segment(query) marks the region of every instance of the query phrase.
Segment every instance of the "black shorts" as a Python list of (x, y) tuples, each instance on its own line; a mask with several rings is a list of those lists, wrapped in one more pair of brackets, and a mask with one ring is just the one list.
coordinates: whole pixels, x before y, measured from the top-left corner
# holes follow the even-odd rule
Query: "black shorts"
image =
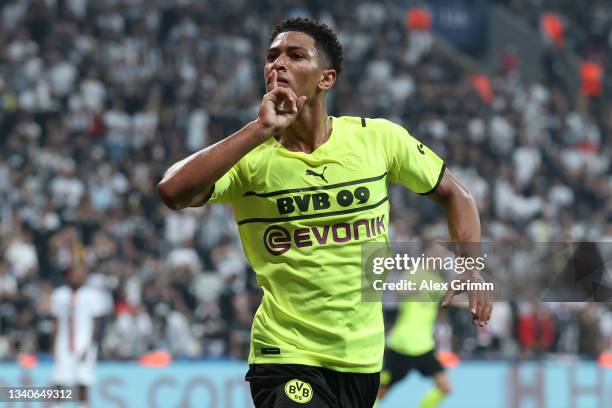
[(256, 408), (371, 408), (375, 402), (379, 386), (380, 374), (376, 373), (371, 374), (345, 373), (322, 368), (303, 365), (283, 364), (255, 364), (250, 366), (245, 378), (250, 384), (251, 394)]
[(385, 352), (383, 369), (381, 377), (381, 382), (383, 385), (390, 386), (397, 382), (402, 380), (412, 369), (416, 369), (424, 376), (432, 376), (440, 372), (445, 371), (443, 367), (435, 356), (433, 349), (419, 356), (410, 356), (399, 353), (387, 348)]

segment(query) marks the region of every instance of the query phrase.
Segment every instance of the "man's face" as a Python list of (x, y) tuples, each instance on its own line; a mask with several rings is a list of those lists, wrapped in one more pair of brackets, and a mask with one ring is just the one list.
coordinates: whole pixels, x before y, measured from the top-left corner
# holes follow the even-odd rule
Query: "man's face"
[(84, 284), (87, 276), (87, 272), (83, 267), (79, 266), (73, 266), (69, 271), (67, 277), (67, 281), (69, 286), (73, 288), (78, 288)]
[(326, 69), (323, 57), (316, 48), (314, 39), (305, 33), (295, 31), (281, 32), (273, 41), (268, 48), (264, 70), (267, 92), (271, 91), (270, 76), (273, 70), (277, 70), (277, 82), (279, 86), (291, 88), (298, 97), (304, 95), (310, 97), (316, 93), (318, 85), (323, 78), (323, 74)]

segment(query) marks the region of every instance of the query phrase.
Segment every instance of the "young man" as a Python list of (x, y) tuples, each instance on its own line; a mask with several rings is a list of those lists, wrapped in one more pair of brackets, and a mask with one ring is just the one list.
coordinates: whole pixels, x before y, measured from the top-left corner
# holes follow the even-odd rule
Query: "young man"
[(87, 276), (86, 270), (81, 266), (73, 266), (68, 270), (66, 278), (67, 284), (55, 289), (52, 295), (51, 306), (52, 314), (55, 318), (54, 336), (54, 362), (52, 375), (53, 383), (59, 387), (71, 388), (76, 386), (74, 399), (79, 401), (79, 408), (84, 408), (88, 406), (88, 389), (92, 386), (95, 376), (95, 365), (97, 354), (97, 342), (100, 336), (101, 324), (101, 317), (110, 312), (111, 306), (110, 296), (106, 293), (99, 289), (85, 284)]
[[(157, 187), (165, 205), (176, 210), (209, 202), (232, 203), (244, 248), (264, 293), (262, 302), (254, 318), (247, 377), (256, 407), (352, 407), (372, 407), (376, 398), (384, 347), (382, 311), (380, 303), (361, 302), (361, 243), (366, 242), (388, 242), (388, 182), (399, 183), (440, 203), (448, 215), (451, 237), (458, 242), (478, 242), (481, 236), (477, 210), (470, 195), (445, 168), (443, 161), (401, 127), (385, 120), (348, 117), (329, 117), (326, 106), (326, 94), (341, 73), (342, 49), (334, 33), (326, 25), (306, 19), (290, 19), (277, 26), (271, 36), (264, 71), (268, 94), (264, 95), (257, 118), (229, 137), (172, 165)], [(489, 319), (491, 305), (482, 293), (472, 293), (474, 320), (482, 325)]]

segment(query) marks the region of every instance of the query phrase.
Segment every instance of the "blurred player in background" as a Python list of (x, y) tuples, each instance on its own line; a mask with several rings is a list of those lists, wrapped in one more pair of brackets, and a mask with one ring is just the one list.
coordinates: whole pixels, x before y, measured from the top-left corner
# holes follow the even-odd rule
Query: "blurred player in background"
[(98, 288), (86, 284), (87, 272), (84, 266), (76, 265), (69, 268), (66, 275), (66, 284), (54, 290), (52, 297), (52, 313), (55, 319), (54, 334), (54, 362), (52, 380), (56, 386), (64, 388), (73, 388), (79, 403), (79, 408), (88, 407), (89, 390), (95, 379), (95, 366), (98, 348), (97, 342), (100, 337), (102, 328), (102, 317), (110, 312), (111, 303), (108, 294)]
[[(174, 210), (211, 203), (232, 203), (246, 255), (263, 289), (263, 298), (253, 323), (247, 378), (256, 408), (306, 407), (329, 408), (335, 407), (370, 408), (376, 402), (384, 349), (384, 328), (381, 302), (361, 302), (361, 247), (364, 242), (388, 243), (389, 204), (387, 182), (400, 183), (440, 204), (448, 217), (450, 235), (455, 242), (480, 242), (480, 224), (477, 210), (471, 195), (453, 176), (438, 156), (398, 125), (382, 119), (328, 116), (326, 96), (341, 72), (342, 48), (335, 35), (326, 25), (307, 19), (284, 20), (271, 34), (264, 70), (267, 92), (262, 99), (257, 118), (229, 137), (174, 164), (165, 174), (157, 188), (165, 204)], [(482, 325), (490, 318), (491, 304), (482, 291), (472, 294), (474, 323)]]
[[(443, 400), (451, 391), (451, 381), (443, 366), (436, 357), (435, 351), (434, 328), (440, 307), (440, 300), (443, 294), (430, 291), (412, 293), (402, 300), (394, 326), (389, 334), (386, 348), (379, 392), (379, 401), (382, 401), (385, 396), (394, 385), (406, 377), (414, 369), (424, 376), (434, 379), (434, 388), (429, 391), (420, 402), (419, 408), (437, 408)], [(418, 285), (422, 280), (430, 280), (436, 282), (443, 282), (437, 272), (423, 270), (419, 270), (415, 275), (408, 277)]]

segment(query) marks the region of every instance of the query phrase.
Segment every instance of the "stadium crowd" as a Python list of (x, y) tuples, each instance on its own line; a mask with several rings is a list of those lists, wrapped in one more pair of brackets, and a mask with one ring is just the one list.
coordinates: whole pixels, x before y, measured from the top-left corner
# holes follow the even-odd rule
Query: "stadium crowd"
[[(438, 48), (429, 31), (408, 31), (404, 24), (405, 10), (392, 2), (225, 0), (194, 1), (134, 0), (6, 0), (0, 8), (0, 359), (13, 358), (20, 352), (49, 352), (51, 332), (50, 299), (53, 288), (62, 283), (64, 271), (76, 262), (87, 265), (91, 283), (112, 292), (114, 308), (106, 323), (100, 351), (103, 359), (135, 359), (149, 350), (166, 349), (175, 357), (247, 357), (250, 323), (261, 296), (243, 253), (229, 207), (213, 206), (173, 212), (163, 206), (154, 187), (169, 164), (226, 136), (255, 117), (264, 91), (262, 69), (268, 37), (274, 24), (287, 16), (310, 16), (325, 21), (338, 32), (344, 48), (344, 73), (328, 98), (332, 114), (385, 118), (400, 123), (439, 154), (473, 194), (480, 210), (484, 240), (518, 245), (527, 250), (533, 242), (582, 241), (612, 242), (611, 115), (594, 115), (591, 104), (577, 104), (567, 91), (548, 82), (524, 83), (516, 66), (501, 70), (491, 78), (491, 99), (473, 88), (471, 72)], [(507, 298), (497, 303), (490, 325), (476, 330), (464, 309), (453, 308), (441, 314), (436, 334), (441, 347), (469, 356), (508, 357), (574, 352), (591, 357), (604, 350), (612, 351), (612, 309), (609, 303), (539, 303)], [(445, 218), (435, 205), (403, 188), (391, 188), (391, 234), (395, 242), (446, 238)], [(604, 112), (612, 112), (610, 99), (603, 98)]]

